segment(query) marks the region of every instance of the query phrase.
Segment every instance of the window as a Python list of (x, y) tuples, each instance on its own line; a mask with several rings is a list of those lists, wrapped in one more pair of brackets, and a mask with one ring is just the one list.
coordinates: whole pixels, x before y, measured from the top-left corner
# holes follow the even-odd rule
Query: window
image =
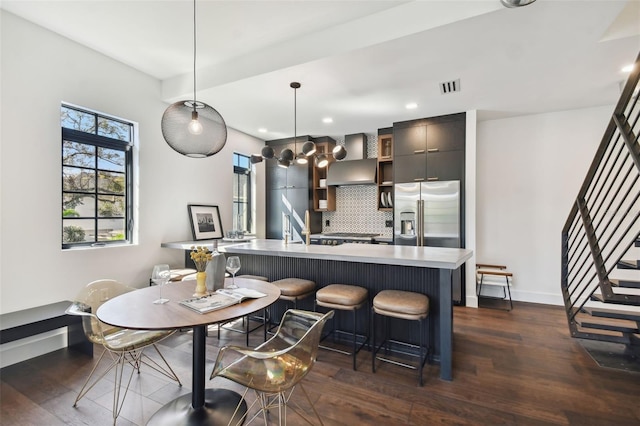
[(61, 105), (62, 145), (62, 249), (80, 246), (99, 246), (116, 243), (131, 243), (133, 222), (132, 189), (132, 170), (133, 124), (97, 113), (68, 106)]
[(233, 158), (234, 175), (233, 184), (233, 230), (238, 230), (247, 233), (251, 233), (253, 228), (251, 212), (252, 208), (251, 199), (252, 195), (251, 188), (251, 174), (250, 157), (242, 154), (234, 153)]

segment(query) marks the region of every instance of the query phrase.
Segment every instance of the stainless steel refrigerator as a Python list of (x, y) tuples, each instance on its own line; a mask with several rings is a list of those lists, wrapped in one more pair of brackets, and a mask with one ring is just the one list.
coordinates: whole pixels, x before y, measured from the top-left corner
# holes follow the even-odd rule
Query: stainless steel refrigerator
[[(461, 248), (461, 241), (460, 212), (461, 206), (460, 181), (444, 181), (405, 183), (395, 185), (393, 198), (394, 218), (394, 244), (403, 245)], [(461, 270), (459, 268), (453, 276), (453, 294), (454, 302), (461, 305), (464, 296)]]

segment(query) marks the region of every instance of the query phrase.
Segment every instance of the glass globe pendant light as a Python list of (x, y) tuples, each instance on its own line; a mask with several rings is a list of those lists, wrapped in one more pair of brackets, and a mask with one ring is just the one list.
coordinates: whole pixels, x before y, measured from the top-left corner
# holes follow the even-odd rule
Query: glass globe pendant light
[(515, 8), (525, 6), (535, 2), (535, 0), (501, 0), (501, 3), (506, 7), (511, 8)]
[(194, 30), (193, 39), (194, 52), (193, 69), (193, 89), (194, 93), (193, 100), (186, 100), (175, 102), (166, 109), (162, 117), (161, 126), (164, 139), (171, 148), (183, 155), (194, 158), (203, 158), (211, 156), (219, 152), (226, 145), (227, 133), (226, 123), (220, 114), (212, 107), (196, 100), (196, 0), (193, 1), (194, 20), (193, 25)]

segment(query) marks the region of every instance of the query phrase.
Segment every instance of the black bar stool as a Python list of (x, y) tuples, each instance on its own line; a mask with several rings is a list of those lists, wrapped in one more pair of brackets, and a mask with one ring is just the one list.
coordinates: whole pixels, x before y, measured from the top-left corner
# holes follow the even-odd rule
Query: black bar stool
[(315, 282), (310, 280), (298, 278), (285, 278), (271, 282), (281, 290), (281, 294), (279, 299), (291, 302), (293, 302), (294, 309), (297, 309), (297, 302), (314, 294), (316, 286)]
[[(424, 294), (412, 292), (395, 290), (382, 290), (373, 298), (372, 317), (372, 370), (375, 374), (376, 368), (376, 359), (404, 367), (418, 370), (419, 385), (423, 387), (423, 380), (422, 375), (423, 367), (428, 357), (430, 343), (423, 345), (423, 328), (428, 325), (429, 303), (429, 298)], [(417, 366), (382, 357), (377, 355), (381, 347), (385, 345), (385, 353), (388, 354), (390, 341), (397, 344), (415, 348), (417, 346), (409, 343), (389, 339), (389, 318), (394, 318), (419, 322), (419, 334), (418, 355), (416, 355), (419, 359)], [(380, 345), (376, 347), (376, 314), (381, 316), (386, 317), (385, 332), (385, 336)], [(429, 333), (428, 341), (431, 339), (431, 333)]]
[[(292, 303), (294, 309), (298, 309), (298, 301), (302, 300), (315, 294), (316, 284), (314, 281), (306, 279), (290, 277), (291, 278), (285, 278), (271, 282), (271, 283), (279, 288), (281, 292), (279, 300)], [(275, 324), (269, 328), (270, 332), (277, 324)]]
[[(364, 336), (363, 341), (358, 348), (357, 343), (357, 310), (363, 307), (368, 307), (368, 291), (366, 288), (352, 285), (338, 284), (331, 284), (319, 289), (316, 293), (315, 305), (338, 311), (351, 311), (353, 314), (353, 327), (351, 331), (353, 346), (351, 352), (320, 345), (321, 348), (341, 353), (347, 355), (352, 355), (353, 359), (353, 369), (356, 370), (356, 355), (369, 340), (368, 332)], [(349, 333), (340, 330), (336, 330), (335, 325), (336, 319), (334, 315), (333, 322), (333, 328), (331, 332), (322, 337), (322, 341), (331, 334), (335, 334), (340, 332)]]
[[(223, 324), (218, 324), (217, 336), (220, 341), (220, 329), (224, 328), (228, 330), (244, 334), (246, 339), (246, 346), (249, 346), (249, 334), (261, 327), (264, 326), (264, 341), (267, 341), (267, 323), (270, 321), (267, 313), (267, 309), (265, 308), (261, 317), (255, 315), (242, 317), (242, 328), (238, 328), (234, 326), (237, 319)], [(244, 275), (238, 275), (237, 278), (244, 278), (258, 280), (268, 282), (268, 278), (264, 276), (246, 274)], [(261, 321), (263, 325), (257, 325), (250, 329), (250, 322), (253, 318), (254, 321)]]

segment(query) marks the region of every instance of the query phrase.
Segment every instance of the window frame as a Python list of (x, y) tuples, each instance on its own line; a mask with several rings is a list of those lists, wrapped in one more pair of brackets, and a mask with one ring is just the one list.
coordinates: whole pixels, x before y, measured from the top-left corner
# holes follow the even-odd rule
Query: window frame
[[(133, 150), (135, 142), (135, 123), (97, 112), (62, 103), (60, 109), (70, 109), (85, 114), (93, 115), (94, 121), (94, 133), (64, 127), (61, 122), (61, 193), (61, 245), (63, 250), (82, 247), (101, 247), (119, 245), (128, 245), (133, 244), (134, 224), (134, 186), (133, 182), (134, 174), (134, 167)], [(98, 240), (98, 222), (105, 217), (100, 217), (98, 208), (99, 196), (105, 195), (100, 189), (98, 177), (101, 171), (113, 172), (113, 170), (106, 170), (98, 167), (99, 158), (97, 151), (101, 148), (124, 152), (125, 203), (124, 214), (124, 228), (125, 234), (124, 239), (112, 240)], [(94, 190), (85, 193), (94, 196), (94, 215), (92, 219), (95, 232), (94, 241), (70, 242), (64, 242), (64, 196), (75, 192), (64, 190), (64, 167), (75, 167), (94, 171), (96, 178)], [(65, 141), (91, 146), (96, 148), (94, 167), (73, 166), (64, 163), (64, 153)], [(129, 141), (109, 137), (98, 134), (99, 130), (98, 123), (101, 118), (129, 126)]]

